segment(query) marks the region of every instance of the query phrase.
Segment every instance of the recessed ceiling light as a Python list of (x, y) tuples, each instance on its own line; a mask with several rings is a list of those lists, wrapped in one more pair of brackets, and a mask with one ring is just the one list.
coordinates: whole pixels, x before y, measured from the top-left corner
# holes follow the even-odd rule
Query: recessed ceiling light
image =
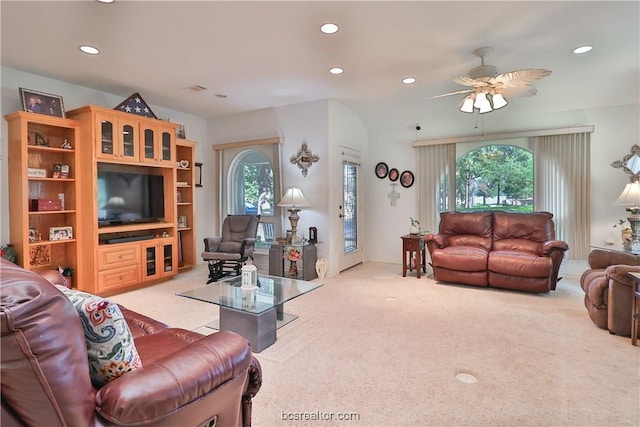
[(112, 3), (115, 1), (113, 0), (97, 0), (98, 2), (105, 3)]
[(343, 73), (345, 71), (342, 68), (338, 67), (334, 67), (329, 70), (329, 71), (331, 74), (338, 75)]
[(87, 54), (94, 55), (95, 55), (99, 54), (99, 49), (95, 47), (87, 45), (83, 45), (78, 48), (83, 52)]
[(578, 54), (583, 54), (588, 52), (592, 50), (593, 47), (588, 45), (584, 45), (586, 46), (581, 46), (574, 49), (573, 52), (573, 53)]
[(413, 77), (406, 77), (402, 79), (402, 83), (405, 84), (412, 84), (416, 82), (416, 79)]
[(332, 34), (336, 33), (339, 29), (338, 25), (334, 23), (325, 23), (320, 28), (322, 33), (327, 34)]

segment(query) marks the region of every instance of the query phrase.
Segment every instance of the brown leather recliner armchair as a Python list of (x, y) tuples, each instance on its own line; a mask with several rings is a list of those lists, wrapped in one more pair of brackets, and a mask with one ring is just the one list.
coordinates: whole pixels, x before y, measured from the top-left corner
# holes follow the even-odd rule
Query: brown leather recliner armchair
[(610, 333), (623, 336), (631, 336), (631, 310), (632, 292), (635, 285), (633, 280), (627, 273), (632, 272), (640, 272), (640, 256), (620, 252), (595, 249), (589, 254), (588, 260), (590, 268), (583, 273), (580, 279), (580, 286), (585, 291), (584, 303), (590, 317), (594, 324), (603, 329), (607, 329)]
[[(251, 400), (261, 386), (260, 364), (253, 356), (247, 340), (233, 333), (225, 332), (203, 335), (186, 330), (174, 328), (127, 309), (121, 309), (134, 338), (143, 366), (112, 381), (97, 390), (91, 384), (84, 333), (76, 310), (71, 302), (54, 286), (38, 274), (28, 271), (0, 258), (1, 394), (1, 426), (135, 426), (142, 425), (165, 426), (210, 426), (214, 421), (223, 426), (247, 426), (251, 424)], [(47, 279), (63, 284), (63, 279), (50, 274)]]
[(568, 248), (567, 242), (556, 240), (552, 213), (547, 212), (517, 213), (498, 211), (479, 211), (475, 212), (443, 212), (440, 217), (439, 234), (427, 234), (424, 239), (430, 254), (435, 279), (441, 281), (541, 293), (555, 289), (559, 270), (565, 252)]

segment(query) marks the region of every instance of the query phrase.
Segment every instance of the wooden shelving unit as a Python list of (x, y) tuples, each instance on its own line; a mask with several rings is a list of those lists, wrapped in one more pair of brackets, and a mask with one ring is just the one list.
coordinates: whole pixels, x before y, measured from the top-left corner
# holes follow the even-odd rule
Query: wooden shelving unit
[[(74, 120), (27, 112), (17, 112), (4, 117), (8, 123), (9, 151), (9, 169), (10, 237), (17, 253), (17, 264), (28, 270), (42, 270), (60, 267), (72, 269), (73, 273), (68, 279), (74, 284), (84, 280), (83, 259), (84, 254), (79, 245), (84, 232), (79, 223), (83, 206), (79, 189), (83, 178), (79, 166), (82, 143), (80, 136), (80, 123)], [(68, 170), (61, 175), (59, 165), (64, 165)], [(61, 240), (50, 240), (50, 233), (56, 238)], [(41, 200), (39, 208), (37, 200)]]
[(176, 198), (178, 241), (178, 265), (179, 269), (185, 269), (193, 267), (196, 263), (195, 220), (195, 193), (194, 189), (195, 185), (195, 170), (194, 166), (195, 154), (195, 142), (182, 139), (176, 139)]

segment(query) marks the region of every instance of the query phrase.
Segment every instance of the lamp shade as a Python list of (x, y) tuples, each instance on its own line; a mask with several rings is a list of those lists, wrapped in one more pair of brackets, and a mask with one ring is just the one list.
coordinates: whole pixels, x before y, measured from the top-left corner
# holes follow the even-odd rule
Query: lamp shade
[(493, 104), (493, 108), (495, 109), (499, 109), (507, 105), (507, 100), (500, 94), (494, 94), (492, 97)]
[(305, 198), (300, 188), (296, 187), (291, 187), (287, 189), (282, 199), (278, 204), (279, 207), (295, 208), (304, 207), (310, 206), (308, 202)]
[(631, 183), (628, 183), (614, 204), (617, 205), (624, 205), (631, 206), (640, 207), (640, 182), (635, 182)]
[(460, 111), (467, 113), (473, 113), (474, 109), (474, 99), (473, 95), (468, 95), (468, 96), (464, 98), (460, 106)]

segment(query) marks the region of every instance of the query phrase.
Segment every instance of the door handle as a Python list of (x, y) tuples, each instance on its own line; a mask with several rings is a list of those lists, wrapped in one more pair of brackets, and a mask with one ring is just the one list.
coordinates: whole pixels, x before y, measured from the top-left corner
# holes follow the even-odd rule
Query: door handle
[(343, 214), (341, 212), (339, 215), (339, 218), (343, 218)]

